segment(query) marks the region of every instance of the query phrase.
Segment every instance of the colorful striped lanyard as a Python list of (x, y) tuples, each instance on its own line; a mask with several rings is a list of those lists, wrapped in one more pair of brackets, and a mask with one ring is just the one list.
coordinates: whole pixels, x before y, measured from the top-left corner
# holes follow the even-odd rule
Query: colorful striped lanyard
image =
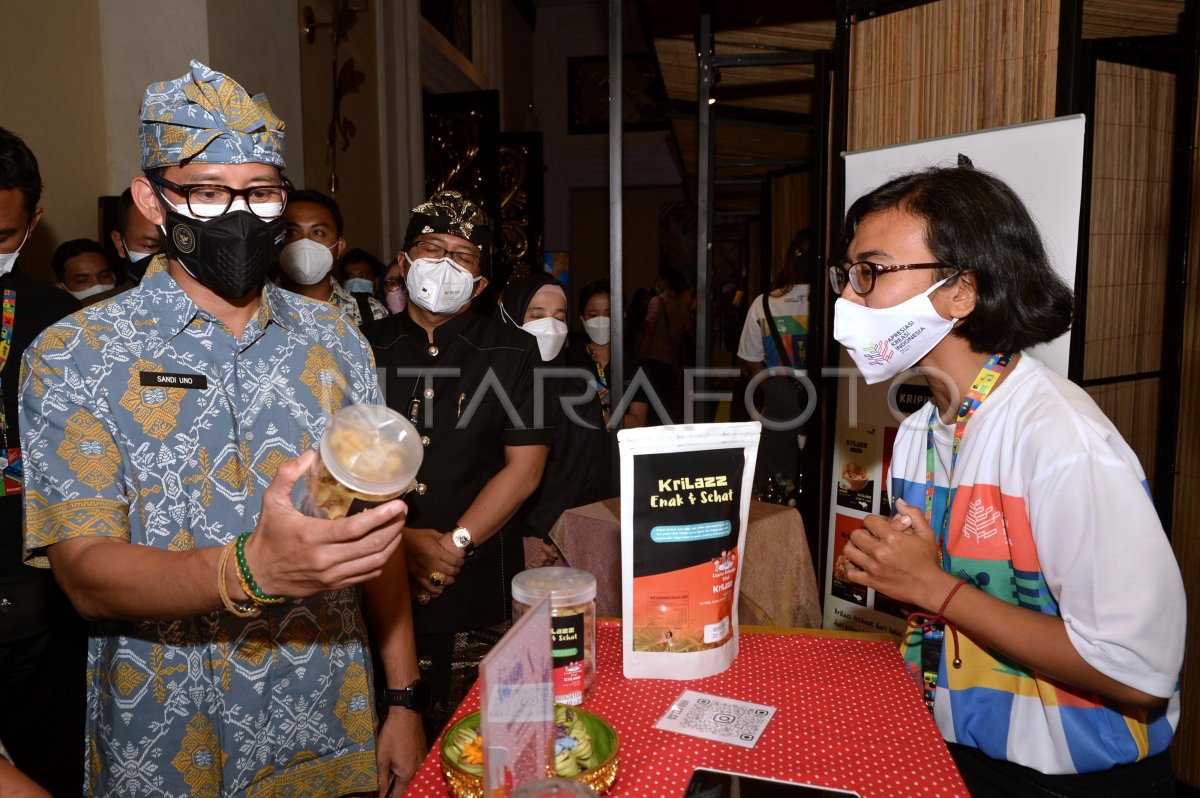
[(15, 290), (7, 289), (3, 291), (2, 314), (2, 331), (0, 331), (0, 370), (6, 365), (13, 337), (13, 328), (15, 315), (16, 295)]
[[(955, 491), (954, 474), (962, 440), (967, 424), (977, 409), (988, 396), (1012, 358), (1012, 353), (997, 353), (990, 356), (976, 377), (958, 410), (953, 440), (952, 457), (948, 478), (947, 499), (938, 534), (938, 550), (939, 562), (944, 564), (951, 510)], [(926, 520), (933, 525), (934, 480), (936, 455), (934, 433), (938, 412), (936, 406), (931, 412), (927, 433), (925, 511)]]
[[(16, 292), (12, 289), (7, 289), (3, 291), (2, 310), (2, 328), (0, 328), (0, 371), (6, 364), (10, 351), (13, 338), (13, 328), (15, 316)], [(2, 384), (0, 384), (0, 433), (4, 433), (7, 429), (7, 421), (4, 413)], [(6, 436), (3, 442), (4, 449), (8, 449)]]
[[(595, 366), (599, 384), (603, 388), (608, 388), (607, 383), (605, 370), (591, 344), (588, 344), (587, 349), (593, 360)], [(606, 408), (610, 402), (604, 400), (603, 404)]]

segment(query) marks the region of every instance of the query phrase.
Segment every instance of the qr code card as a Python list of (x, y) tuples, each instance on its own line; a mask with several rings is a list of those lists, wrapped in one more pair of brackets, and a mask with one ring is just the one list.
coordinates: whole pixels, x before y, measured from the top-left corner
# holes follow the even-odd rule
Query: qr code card
[(655, 728), (676, 732), (705, 739), (729, 743), (746, 748), (753, 748), (776, 711), (775, 707), (750, 703), (689, 690), (685, 690), (656, 724)]

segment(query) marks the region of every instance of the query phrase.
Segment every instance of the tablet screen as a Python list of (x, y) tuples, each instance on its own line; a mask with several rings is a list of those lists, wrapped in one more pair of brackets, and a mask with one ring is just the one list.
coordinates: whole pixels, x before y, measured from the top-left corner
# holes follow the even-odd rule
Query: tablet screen
[(843, 798), (860, 795), (858, 793), (832, 788), (773, 780), (768, 778), (699, 769), (694, 772), (683, 798), (816, 798), (822, 796), (829, 798)]

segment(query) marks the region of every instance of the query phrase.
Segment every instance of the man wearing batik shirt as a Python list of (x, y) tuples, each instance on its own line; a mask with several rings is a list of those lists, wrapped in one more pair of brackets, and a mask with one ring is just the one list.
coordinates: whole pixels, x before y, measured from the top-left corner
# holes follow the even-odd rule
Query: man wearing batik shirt
[(337, 521), (308, 519), (292, 508), (292, 489), (314, 461), (312, 452), (331, 414), (351, 403), (379, 401), (373, 358), (359, 334), (334, 307), (265, 285), (264, 276), (284, 237), (283, 127), (262, 95), (252, 97), (232, 79), (194, 61), (187, 75), (148, 87), (141, 111), (142, 176), (130, 186), (139, 211), (165, 231), (166, 255), (156, 257), (138, 287), (52, 325), (25, 353), (21, 384), (21, 434), (26, 453), (26, 559), (52, 568), (74, 605), (92, 621), (88, 644), (87, 795), (345, 795), (378, 790), (377, 770), (404, 783), (419, 764), (422, 749), (418, 715), (398, 708), (376, 734), (366, 636), (356, 585), (387, 592), (396, 611), (373, 616), (389, 688), (411, 687), (416, 671), (404, 584), (371, 582), (398, 548), (406, 507), (398, 500)]

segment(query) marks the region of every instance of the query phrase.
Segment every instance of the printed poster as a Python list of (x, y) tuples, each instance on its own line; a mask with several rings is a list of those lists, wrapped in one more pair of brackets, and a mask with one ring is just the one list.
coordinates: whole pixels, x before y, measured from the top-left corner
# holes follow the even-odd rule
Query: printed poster
[(878, 450), (876, 439), (876, 427), (871, 424), (841, 431), (835, 465), (837, 469), (836, 500), (837, 506), (867, 513), (872, 512), (874, 492), (877, 476), (874, 472), (877, 466)]

